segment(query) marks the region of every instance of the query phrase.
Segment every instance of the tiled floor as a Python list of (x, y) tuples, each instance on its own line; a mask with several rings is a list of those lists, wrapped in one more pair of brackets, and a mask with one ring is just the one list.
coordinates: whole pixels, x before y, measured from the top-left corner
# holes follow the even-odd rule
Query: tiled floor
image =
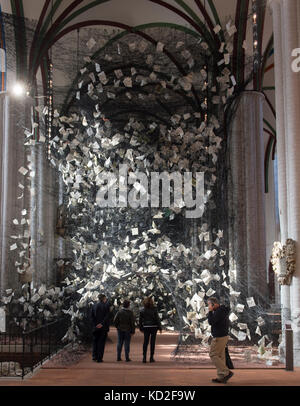
[[(59, 355), (51, 360), (44, 363), (42, 367), (36, 370), (33, 375), (22, 380), (18, 379), (0, 379), (0, 386), (221, 386), (210, 381), (216, 376), (215, 369), (206, 362), (203, 366), (200, 362), (178, 361), (170, 355), (177, 345), (177, 334), (164, 332), (162, 335), (158, 334), (155, 357), (156, 363), (142, 363), (142, 335), (139, 331), (133, 336), (130, 356), (133, 362), (116, 362), (116, 330), (112, 328), (109, 334), (110, 339), (107, 343), (103, 363), (96, 363), (92, 361), (90, 353), (83, 354), (79, 362), (72, 365), (63, 365), (59, 360)], [(287, 371), (282, 367), (270, 368), (259, 368), (253, 364), (241, 366), (238, 362), (235, 362), (234, 376), (225, 386), (300, 386), (300, 367), (292, 371)]]

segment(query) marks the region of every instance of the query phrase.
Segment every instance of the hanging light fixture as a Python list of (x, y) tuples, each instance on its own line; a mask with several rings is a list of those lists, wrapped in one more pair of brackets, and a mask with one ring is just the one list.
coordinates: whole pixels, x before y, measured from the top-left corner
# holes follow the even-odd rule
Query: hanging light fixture
[(255, 73), (258, 71), (260, 60), (259, 50), (258, 43), (258, 25), (257, 21), (258, 17), (257, 12), (258, 7), (257, 4), (257, 0), (252, 0), (252, 12), (253, 32), (253, 69)]
[(206, 96), (204, 100), (205, 109), (204, 120), (207, 125), (208, 117), (207, 111), (208, 105), (208, 75), (207, 62), (206, 60), (206, 65), (204, 67), (205, 72), (206, 70), (206, 74), (205, 83), (204, 81)]
[[(48, 144), (47, 155), (49, 160), (50, 160), (51, 154), (51, 145), (52, 131), (53, 109), (53, 73), (52, 52), (52, 48), (50, 48), (49, 55), (48, 71), (47, 92), (46, 98), (47, 108), (46, 132), (46, 133)], [(53, 0), (52, 0), (51, 19), (51, 27), (52, 25), (52, 18)]]
[(52, 57), (50, 57), (50, 60), (48, 68), (48, 74), (47, 95), (47, 128), (48, 148), (48, 157), (50, 160), (51, 148), (51, 143), (50, 145), (52, 130), (53, 109), (53, 70)]
[(12, 94), (16, 97), (22, 97), (26, 95), (27, 93), (26, 87), (24, 83), (20, 82), (17, 82), (12, 86), (11, 90)]

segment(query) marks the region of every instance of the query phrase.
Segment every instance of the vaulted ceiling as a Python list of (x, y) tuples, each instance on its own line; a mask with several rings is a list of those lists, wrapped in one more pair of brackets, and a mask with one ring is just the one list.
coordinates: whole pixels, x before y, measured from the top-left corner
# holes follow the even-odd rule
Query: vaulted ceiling
[[(245, 65), (244, 47), (248, 48), (246, 53), (251, 56), (253, 49), (253, 18), (252, 3), (256, 4), (258, 9), (258, 37), (261, 65), (259, 74), (254, 85), (254, 90), (265, 90), (266, 98), (265, 118), (275, 127), (274, 117), (275, 119), (274, 80), (273, 49), (272, 34), (273, 28), (271, 11), (267, 4), (267, 0), (124, 0), (0, 0), (2, 11), (35, 20), (37, 29), (28, 56), (22, 50), (22, 33), (19, 33), (19, 40), (15, 41), (19, 48), (21, 61), (28, 71), (29, 82), (33, 83), (40, 68), (45, 82), (48, 68), (47, 53), (49, 46), (59, 38), (63, 39), (63, 35), (76, 27), (85, 26), (99, 26), (100, 20), (106, 24), (112, 22), (115, 26), (128, 31), (128, 28), (144, 24), (165, 22), (169, 24), (176, 24), (187, 29), (191, 29), (199, 35), (206, 31), (212, 44), (212, 48), (218, 49), (223, 33), (214, 34), (214, 29), (218, 22), (224, 27), (230, 19), (237, 28), (234, 41), (235, 47), (233, 54), (233, 71), (239, 83), (243, 85)], [(19, 72), (23, 71), (21, 62)]]

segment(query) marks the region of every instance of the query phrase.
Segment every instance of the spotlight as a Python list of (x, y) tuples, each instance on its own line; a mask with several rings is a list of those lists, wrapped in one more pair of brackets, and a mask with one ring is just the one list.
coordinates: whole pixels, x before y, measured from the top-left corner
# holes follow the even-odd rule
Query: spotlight
[(17, 82), (12, 88), (12, 92), (14, 96), (19, 97), (21, 97), (25, 95), (26, 93), (26, 89), (24, 84), (19, 82)]

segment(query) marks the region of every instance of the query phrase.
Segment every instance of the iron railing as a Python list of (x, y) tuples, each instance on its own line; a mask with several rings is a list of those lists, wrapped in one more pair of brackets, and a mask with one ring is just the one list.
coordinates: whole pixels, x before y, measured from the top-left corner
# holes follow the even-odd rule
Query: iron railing
[(0, 333), (0, 377), (14, 377), (19, 376), (23, 379), (26, 374), (33, 371), (35, 367), (42, 363), (66, 345), (61, 341), (66, 332), (69, 325), (69, 318), (62, 318), (55, 321), (45, 324), (33, 329), (26, 331), (17, 330)]

